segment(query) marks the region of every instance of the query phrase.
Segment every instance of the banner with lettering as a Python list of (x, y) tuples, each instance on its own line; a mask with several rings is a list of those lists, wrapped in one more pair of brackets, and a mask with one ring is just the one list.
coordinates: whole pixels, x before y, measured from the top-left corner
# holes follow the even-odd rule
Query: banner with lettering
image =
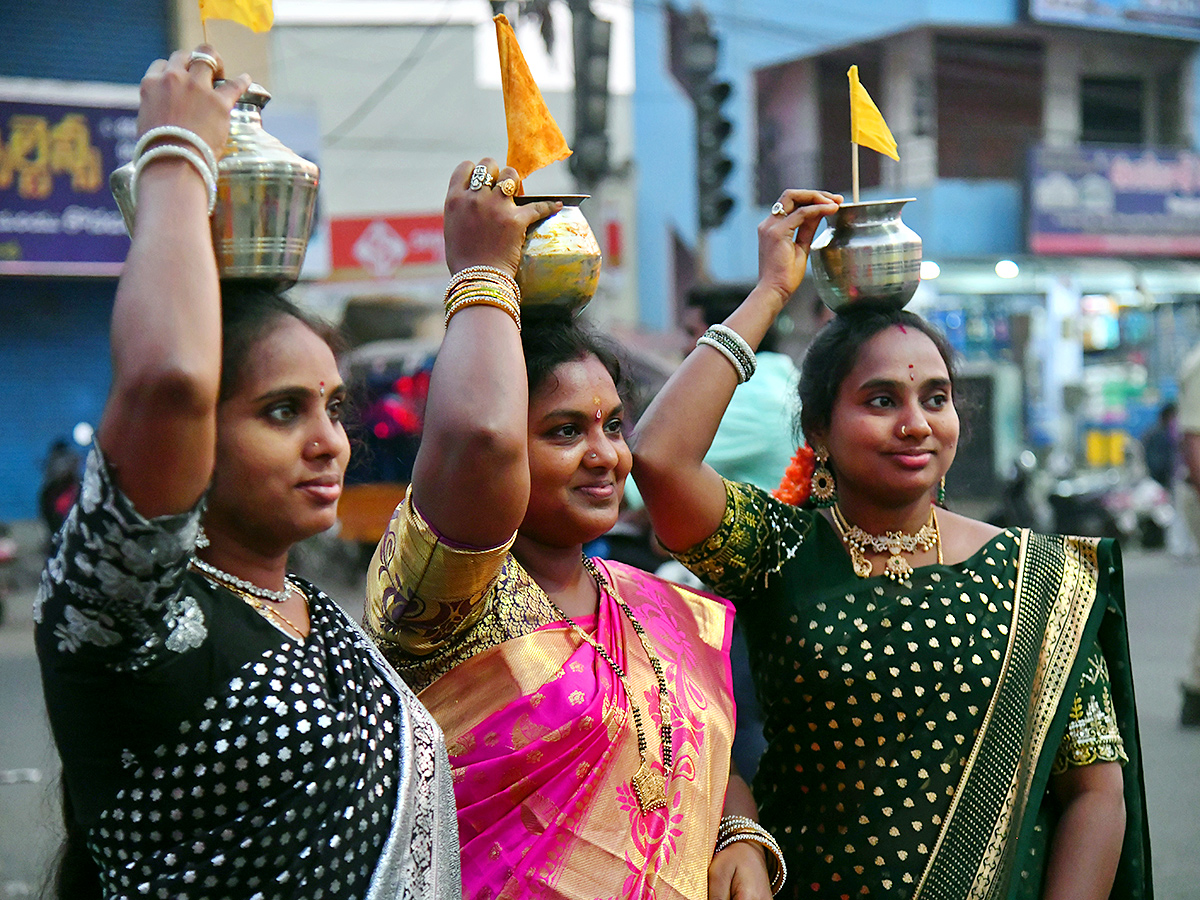
[(1084, 145), (1060, 148), (1037, 147), (1031, 152), (1028, 223), (1029, 250), (1037, 254), (1163, 257), (1200, 257), (1200, 155), (1189, 151), (1154, 148)]
[(427, 214), (356, 217), (333, 217), (330, 225), (333, 277), (338, 279), (385, 280), (393, 278), (414, 267), (441, 264), (445, 259), (442, 214)]
[(125, 226), (109, 187), (109, 173), (130, 159), (136, 139), (136, 101), (129, 107), (0, 98), (0, 274), (113, 276), (119, 273), (130, 243)]

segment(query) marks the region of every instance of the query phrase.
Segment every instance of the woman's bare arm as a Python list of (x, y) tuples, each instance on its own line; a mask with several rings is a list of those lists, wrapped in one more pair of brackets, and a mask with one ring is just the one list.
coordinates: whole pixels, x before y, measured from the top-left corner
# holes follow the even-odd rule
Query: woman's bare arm
[[(137, 181), (137, 215), (132, 244), (118, 284), (111, 328), (113, 379), (97, 438), (120, 488), (147, 518), (182, 511), (194, 505), (211, 478), (215, 443), (215, 415), (220, 373), (221, 334), (219, 284), (208, 215), (206, 184), (188, 161), (170, 157), (147, 164)], [(251, 83), (245, 74), (213, 89), (213, 71), (204, 63), (187, 68), (188, 53), (180, 51), (151, 65), (142, 83), (138, 125), (139, 135), (159, 125), (183, 126), (202, 137), (219, 157), (227, 136), (232, 105)]]
[[(474, 547), (496, 547), (510, 538), (524, 517), (529, 495), (527, 378), (519, 331), (507, 312), (479, 304), (462, 309), (451, 318), (432, 372), (421, 444), (413, 469), (413, 499), (421, 514), (439, 534), (455, 542)], [(452, 274), (474, 265), (488, 265), (515, 276), (527, 227), (560, 207), (558, 203), (542, 202), (519, 206), (497, 189), (469, 190), (468, 182), (474, 163), (461, 163), (452, 176), (445, 205), (446, 258)], [(502, 169), (495, 180), (518, 177), (513, 169)], [(487, 158), (480, 163), (495, 171), (495, 163)]]
[[(712, 534), (718, 528), (725, 508), (725, 492), (719, 475), (703, 462), (737, 383), (736, 373), (724, 355), (704, 344), (693, 351), (663, 387), (637, 425), (633, 440), (635, 477), (659, 540), (669, 549), (684, 550)], [(749, 295), (724, 323), (742, 336), (753, 349), (757, 346), (802, 280), (811, 243), (821, 218), (836, 211), (841, 196), (812, 190), (788, 190), (781, 201), (792, 208), (788, 216), (769, 215), (759, 226), (759, 281)]]
[(1044, 894), (1045, 900), (1107, 900), (1112, 888), (1123, 844), (1126, 814), (1123, 790), (1123, 770), (1118, 762), (1104, 762), (1070, 769), (1052, 778), (1052, 788), (1063, 808), (1051, 842)]

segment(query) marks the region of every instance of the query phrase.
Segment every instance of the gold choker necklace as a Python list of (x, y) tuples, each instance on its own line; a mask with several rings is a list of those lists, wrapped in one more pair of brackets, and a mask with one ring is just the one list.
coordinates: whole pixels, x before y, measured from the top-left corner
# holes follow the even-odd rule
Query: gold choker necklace
[(936, 507), (931, 506), (929, 519), (915, 535), (900, 531), (889, 531), (882, 535), (869, 534), (859, 527), (849, 525), (836, 502), (832, 508), (834, 522), (840, 537), (848, 549), (855, 574), (862, 579), (872, 576), (872, 564), (866, 557), (866, 551), (889, 554), (882, 574), (894, 581), (907, 580), (914, 572), (913, 566), (900, 554), (905, 553), (911, 554), (936, 547), (938, 565), (943, 563), (942, 548), (936, 514)]

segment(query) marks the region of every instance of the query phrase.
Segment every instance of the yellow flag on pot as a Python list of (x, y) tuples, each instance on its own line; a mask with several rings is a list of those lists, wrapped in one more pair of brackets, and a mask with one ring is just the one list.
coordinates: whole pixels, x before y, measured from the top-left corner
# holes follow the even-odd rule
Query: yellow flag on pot
[(848, 72), (850, 87), (851, 121), (851, 139), (853, 143), (873, 149), (898, 161), (897, 144), (881, 113), (866, 90), (859, 81), (857, 65), (852, 65)]
[(268, 32), (273, 24), (273, 12), (271, 0), (199, 0), (199, 6), (202, 23), (212, 19), (230, 20), (241, 24), (255, 32)]
[(507, 165), (517, 170), (522, 180), (546, 165), (569, 156), (572, 152), (550, 112), (539, 89), (534, 81), (510, 23), (505, 15), (501, 14), (494, 17), (496, 28), (508, 140)]

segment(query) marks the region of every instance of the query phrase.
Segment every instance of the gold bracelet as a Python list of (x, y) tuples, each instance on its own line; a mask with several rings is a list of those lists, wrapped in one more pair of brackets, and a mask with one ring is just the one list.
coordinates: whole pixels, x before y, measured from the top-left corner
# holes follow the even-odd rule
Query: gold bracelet
[(468, 301), (484, 298), (488, 298), (497, 302), (503, 303), (505, 307), (514, 317), (519, 319), (520, 313), (520, 305), (510, 297), (492, 287), (464, 287), (455, 292), (446, 306), (446, 313), (450, 314), (463, 306), (468, 305)]
[(494, 284), (513, 296), (514, 300), (519, 304), (520, 300), (520, 290), (514, 278), (503, 270), (489, 266), (471, 266), (459, 271), (453, 275), (446, 289), (443, 302), (450, 303), (451, 294), (467, 281), (481, 281)]
[(493, 294), (488, 294), (480, 292), (457, 299), (446, 309), (445, 324), (448, 325), (452, 317), (461, 310), (469, 306), (478, 305), (486, 305), (502, 310), (512, 318), (519, 333), (521, 329), (519, 309), (513, 307), (506, 299)]
[(720, 821), (714, 856), (732, 844), (741, 841), (749, 841), (762, 845), (767, 852), (765, 857), (773, 895), (777, 895), (786, 882), (787, 870), (782, 851), (774, 837), (756, 821), (744, 816), (729, 815), (723, 817)]

